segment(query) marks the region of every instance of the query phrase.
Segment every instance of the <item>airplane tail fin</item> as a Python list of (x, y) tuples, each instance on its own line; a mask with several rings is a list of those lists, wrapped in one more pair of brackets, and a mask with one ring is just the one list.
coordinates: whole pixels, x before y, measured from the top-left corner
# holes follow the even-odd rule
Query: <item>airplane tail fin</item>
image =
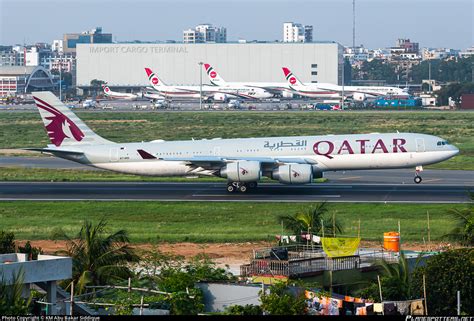
[(110, 93), (111, 95), (111, 91), (107, 84), (108, 83), (103, 83), (105, 84), (102, 84), (103, 91), (106, 96), (108, 96)]
[(146, 67), (145, 70), (149, 80), (149, 82), (155, 89), (155, 87), (166, 86), (166, 84), (159, 79), (157, 75), (149, 68)]
[(304, 86), (304, 85), (289, 69), (285, 67), (282, 68), (287, 81), (290, 86), (290, 87), (295, 86)]
[(210, 81), (213, 85), (222, 86), (226, 85), (226, 81), (221, 77), (220, 76), (214, 68), (209, 64), (205, 63), (204, 66)]
[(63, 146), (101, 144), (110, 144), (113, 143), (103, 138), (95, 133), (84, 123), (51, 92), (33, 92), (32, 94), (36, 105), (38, 109), (51, 142), (53, 144), (57, 147)]

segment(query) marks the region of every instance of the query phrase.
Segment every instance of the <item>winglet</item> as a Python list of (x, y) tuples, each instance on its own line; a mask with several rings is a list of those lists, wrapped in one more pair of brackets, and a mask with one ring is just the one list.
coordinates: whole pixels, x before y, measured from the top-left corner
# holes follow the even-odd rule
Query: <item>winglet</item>
[(138, 149), (137, 151), (142, 158), (143, 159), (156, 159), (156, 157), (141, 149)]
[(282, 67), (285, 77), (287, 77), (291, 72), (288, 68), (284, 67)]

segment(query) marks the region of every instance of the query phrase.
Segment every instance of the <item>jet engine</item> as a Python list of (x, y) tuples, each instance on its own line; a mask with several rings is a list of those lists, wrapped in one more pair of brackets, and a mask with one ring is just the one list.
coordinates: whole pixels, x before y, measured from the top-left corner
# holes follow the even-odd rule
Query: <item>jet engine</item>
[(289, 164), (285, 165), (282, 165), (272, 171), (272, 178), (277, 180), (281, 183), (286, 184), (306, 184), (311, 183), (313, 179), (312, 166), (307, 164)]
[(291, 92), (286, 91), (282, 91), (282, 97), (285, 98), (293, 98), (294, 94)]
[(353, 99), (356, 101), (362, 102), (363, 101), (367, 98), (367, 95), (363, 93), (359, 93), (357, 92), (353, 94)]
[(229, 163), (223, 168), (221, 169), (220, 174), (223, 177), (227, 177), (228, 181), (239, 182), (255, 182), (260, 180), (261, 176), (261, 166), (260, 162), (254, 161), (236, 161), (238, 162)]

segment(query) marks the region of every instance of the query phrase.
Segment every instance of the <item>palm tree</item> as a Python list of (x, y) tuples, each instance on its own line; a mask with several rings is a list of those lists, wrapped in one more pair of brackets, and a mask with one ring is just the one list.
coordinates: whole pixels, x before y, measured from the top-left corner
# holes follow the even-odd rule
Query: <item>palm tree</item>
[(60, 253), (73, 257), (73, 281), (77, 284), (76, 288), (79, 294), (84, 292), (86, 285), (102, 285), (116, 281), (122, 280), (132, 276), (132, 272), (126, 264), (138, 261), (138, 257), (129, 245), (129, 240), (126, 230), (121, 230), (109, 235), (105, 235), (106, 222), (102, 219), (95, 227), (92, 223), (86, 220), (81, 229), (74, 239), (64, 234), (62, 236), (66, 238), (67, 242), (67, 250)]
[(1, 278), (0, 283), (0, 315), (27, 315), (29, 312), (29, 307), (31, 303), (32, 297), (31, 295), (26, 299), (22, 297), (24, 282), (24, 273), (22, 268), (17, 274), (13, 275), (12, 281), (10, 285), (7, 285), (4, 277)]
[(455, 228), (443, 237), (458, 241), (463, 245), (468, 246), (474, 245), (474, 207), (471, 206), (466, 208), (460, 209), (449, 209), (448, 212), (452, 218), (455, 224)]
[(329, 211), (325, 202), (317, 203), (303, 212), (299, 212), (293, 215), (282, 215), (278, 217), (278, 220), (283, 223), (283, 226), (287, 229), (298, 235), (304, 231), (308, 233), (323, 234), (332, 235), (343, 232), (343, 228), (341, 223), (328, 217), (325, 214)]

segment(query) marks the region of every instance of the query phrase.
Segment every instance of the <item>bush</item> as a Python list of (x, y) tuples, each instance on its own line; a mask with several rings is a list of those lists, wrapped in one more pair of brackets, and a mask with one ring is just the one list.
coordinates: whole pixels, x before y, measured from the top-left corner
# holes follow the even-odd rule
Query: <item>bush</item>
[(262, 303), (261, 307), (263, 310), (271, 315), (301, 315), (305, 314), (306, 309), (306, 305), (305, 298), (303, 292), (295, 296), (289, 293), (287, 284), (283, 283), (279, 283), (270, 287), (270, 293), (268, 294), (260, 290), (260, 299)]
[(474, 285), (473, 277), (474, 273), (474, 248), (453, 250), (432, 257), (427, 261), (426, 265), (415, 270), (412, 277), (412, 292), (414, 296), (423, 297), (423, 274), (426, 278), (426, 284), (428, 309), (429, 315), (456, 315), (457, 311), (457, 290), (461, 291), (461, 296), (462, 312), (468, 315), (474, 315)]
[(0, 254), (13, 253), (15, 253), (15, 238), (14, 233), (10, 232), (0, 231)]
[(244, 306), (238, 305), (233, 305), (229, 307), (226, 308), (225, 313), (225, 314), (230, 315), (262, 315), (263, 313), (262, 309), (260, 306), (254, 305), (248, 305), (248, 304)]

